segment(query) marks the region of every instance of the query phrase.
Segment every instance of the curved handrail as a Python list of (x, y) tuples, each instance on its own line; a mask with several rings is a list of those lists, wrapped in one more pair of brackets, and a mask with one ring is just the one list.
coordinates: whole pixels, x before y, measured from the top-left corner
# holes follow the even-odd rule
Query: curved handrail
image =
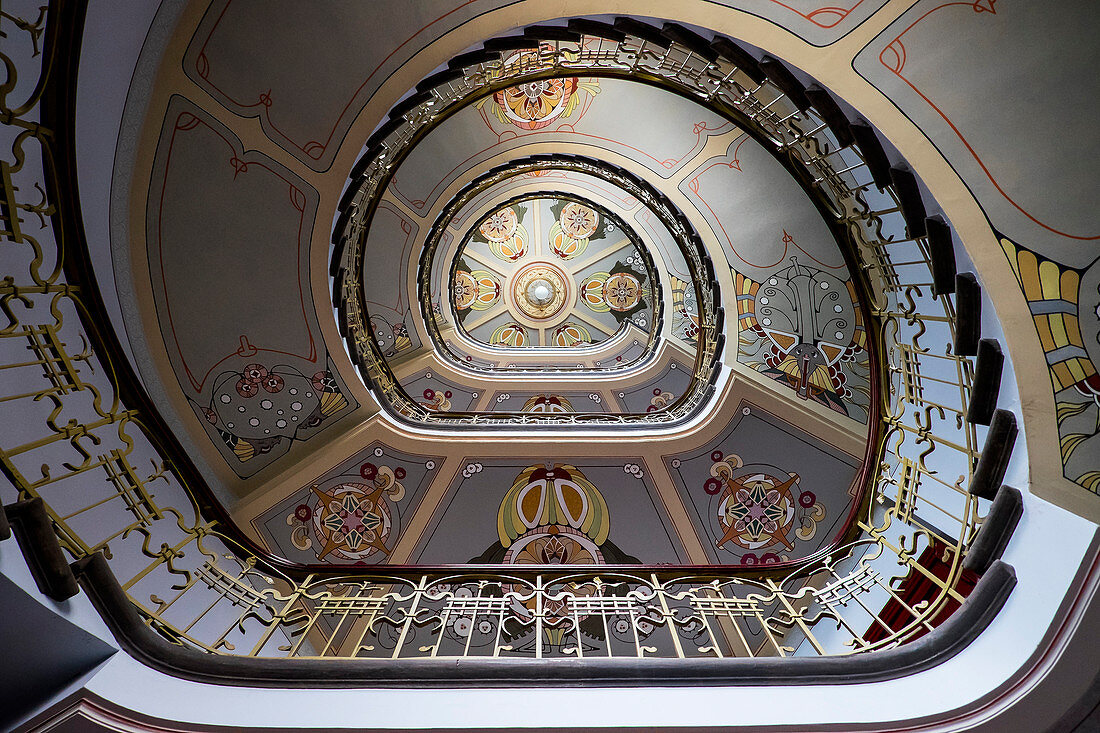
[[(589, 645), (598, 643), (606, 655), (631, 657), (622, 673), (654, 680), (646, 670), (655, 654), (693, 659), (678, 670), (728, 663), (710, 656), (785, 656), (799, 643), (824, 656), (863, 652), (866, 659), (922, 658), (917, 649), (960, 643), (960, 637), (934, 631), (958, 603), (966, 607), (964, 560), (979, 545), (984, 566), (1004, 541), (976, 543), (983, 505), (966, 488), (983, 456), (981, 487), (999, 484), (1015, 427), (1002, 428), (981, 451), (973, 424), (964, 421), (973, 377), (972, 361), (953, 353), (955, 313), (947, 293), (927, 294), (927, 284), (902, 279), (887, 250), (896, 245), (912, 246), (930, 264), (926, 240), (891, 235), (903, 222), (891, 189), (875, 195), (872, 182), (831, 166), (846, 153), (832, 149), (823, 129), (767, 128), (784, 103), (742, 99), (740, 105), (759, 114), (779, 150), (803, 166), (799, 181), (824, 192), (818, 201), (853, 238), (872, 299), (868, 311), (884, 323), (882, 411), (886, 449), (874, 467), (874, 496), (855, 524), (860, 536), (792, 571), (733, 574), (714, 568), (402, 569), (299, 566), (271, 556), (238, 532), (140, 386), (109, 324), (87, 252), (75, 183), (74, 96), (84, 2), (54, 0), (46, 17), (43, 78), (35, 86), (42, 117), (33, 119), (34, 101), (12, 106), (0, 97), (5, 126), (18, 131), (2, 175), (20, 185), (4, 187), (4, 237), (11, 252), (26, 254), (28, 273), (11, 273), (0, 284), (0, 306), (10, 322), (0, 330), (0, 343), (30, 344), (38, 360), (1, 366), (38, 369), (47, 386), (4, 400), (45, 414), (45, 430), (27, 421), (21, 444), (0, 446), (0, 465), (25, 499), (46, 513), (63, 550), (78, 560), (77, 574), (125, 572), (110, 608), (191, 658), (259, 657), (230, 663), (265, 669), (269, 658), (334, 657), (332, 664), (356, 665), (360, 656), (414, 657), (426, 680), (470, 653), (472, 640), (489, 610), (499, 615), (494, 655), (529, 654), (571, 670)], [(648, 50), (644, 38), (620, 34), (640, 62), (692, 68), (692, 51), (671, 40)], [(1011, 586), (1008, 569), (995, 563), (970, 596), (987, 600), (985, 612), (993, 613)], [(942, 359), (958, 376), (937, 394), (912, 364), (918, 359)], [(929, 582), (930, 595), (914, 605), (893, 580), (903, 576)], [(44, 201), (23, 199), (34, 188), (33, 156), (41, 158)], [(503, 634), (509, 635), (538, 629), (532, 649), (517, 649)], [(45, 235), (19, 228), (20, 216), (40, 216)], [(870, 604), (885, 601), (901, 614), (890, 622)], [(872, 642), (861, 629), (867, 624), (887, 630)], [(941, 566), (934, 573), (920, 557), (931, 550)], [(748, 646), (743, 629), (756, 629), (761, 646)], [(843, 660), (819, 659), (829, 669), (851, 669)], [(804, 662), (768, 658), (765, 669)], [(721, 76), (741, 79), (741, 70), (718, 67)], [(42, 547), (45, 539), (31, 536), (27, 547)], [(432, 656), (451, 659), (441, 666), (428, 661)], [(100, 507), (117, 508), (108, 522)]]

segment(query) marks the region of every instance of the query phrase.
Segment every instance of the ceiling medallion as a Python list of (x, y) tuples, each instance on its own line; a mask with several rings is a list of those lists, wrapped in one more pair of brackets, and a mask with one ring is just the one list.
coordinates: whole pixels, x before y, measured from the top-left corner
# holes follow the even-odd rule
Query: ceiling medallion
[[(463, 217), (459, 224), (451, 211), (436, 225), (423, 267), (433, 273), (420, 294), (422, 307), (440, 316), (432, 325), (445, 331), (454, 330), (458, 342), (444, 341), (446, 351), (460, 360), (485, 347), (504, 348), (540, 347), (573, 350), (597, 347), (629, 327), (639, 330), (647, 345), (624, 366), (653, 353), (658, 337), (652, 331), (661, 307), (658, 276), (645, 244), (617, 215), (585, 200), (557, 191), (523, 194), (486, 206), (479, 203), (476, 216)], [(547, 351), (525, 355), (524, 371), (538, 367), (582, 369), (575, 355)], [(436, 257), (451, 263), (449, 271), (432, 264)], [(499, 357), (482, 352), (479, 357), (495, 362)], [(463, 198), (454, 211), (470, 204)], [(473, 358), (457, 362), (466, 367)]]
[(548, 262), (542, 261), (529, 264), (511, 277), (511, 299), (517, 309), (526, 317), (536, 321), (544, 321), (558, 315), (571, 300), (570, 278), (558, 267)]

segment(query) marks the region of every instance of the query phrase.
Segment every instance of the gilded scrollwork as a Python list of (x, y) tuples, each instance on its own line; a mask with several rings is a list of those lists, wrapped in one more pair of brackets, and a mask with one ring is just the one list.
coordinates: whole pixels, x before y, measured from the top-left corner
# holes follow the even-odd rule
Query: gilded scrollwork
[[(866, 311), (881, 327), (883, 363), (879, 400), (870, 410), (883, 422), (884, 450), (877, 457), (870, 499), (856, 521), (862, 535), (778, 575), (658, 568), (445, 569), (304, 568), (273, 559), (233, 530), (143, 394), (113, 336), (83, 267), (69, 264), (86, 256), (80, 226), (63, 197), (75, 195), (61, 169), (71, 164), (72, 128), (38, 116), (41, 96), (75, 94), (74, 75), (64, 73), (62, 30), (4, 13), (0, 22), (28, 37), (39, 67), (0, 53), (10, 75), (42, 73), (28, 102), (12, 103), (0, 88), (4, 140), (1, 245), (6, 269), (0, 282), (0, 353), (4, 374), (0, 421), (23, 429), (3, 434), (0, 463), (18, 498), (42, 497), (64, 549), (74, 559), (102, 551), (139, 614), (165, 639), (206, 652), (260, 657), (415, 658), (478, 656), (582, 657), (586, 655), (644, 657), (788, 656), (800, 649), (828, 655), (871, 651), (909, 641), (938, 623), (946, 603), (962, 601), (961, 565), (985, 507), (964, 489), (979, 456), (974, 425), (956, 419), (968, 402), (972, 379), (971, 360), (953, 354), (954, 314), (951, 300), (905, 280), (886, 251), (897, 206), (889, 191), (880, 197), (862, 172), (837, 173), (851, 164), (815, 138), (813, 113), (795, 114), (768, 85), (756, 85), (728, 61), (706, 62), (674, 43), (666, 52), (630, 36), (616, 44), (549, 42), (515, 68), (483, 63), (432, 94), (433, 111), (480, 90), (480, 85), (579, 68), (653, 74), (707, 99), (734, 106), (780, 147), (793, 153), (820, 182), (854, 237), (873, 298)], [(714, 474), (731, 482), (725, 525), (745, 543), (760, 541), (771, 525), (807, 535), (820, 514), (804, 489), (796, 498), (791, 487), (805, 478), (761, 469), (742, 475), (731, 468)], [(338, 513), (347, 502), (398, 500), (398, 474), (363, 476), (362, 486), (321, 492)], [(873, 610), (899, 598), (897, 580), (925, 571), (924, 561), (942, 566), (932, 593), (887, 620)], [(720, 341), (709, 291), (703, 289), (694, 314), (703, 351), (712, 357)], [(347, 318), (355, 348), (374, 355), (367, 314), (349, 300)], [(400, 402), (397, 386), (379, 359), (366, 362), (374, 387)], [(409, 139), (412, 124), (436, 113), (421, 107), (383, 143), (390, 150)], [(776, 507), (768, 522), (750, 515), (749, 501)], [(388, 164), (373, 162), (359, 204)], [(359, 527), (320, 523), (344, 542)], [(924, 377), (918, 363), (936, 363), (936, 380)], [(411, 403), (407, 413), (426, 419), (429, 410)], [(798, 501), (804, 516), (786, 521)], [(56, 23), (74, 22), (59, 12)]]

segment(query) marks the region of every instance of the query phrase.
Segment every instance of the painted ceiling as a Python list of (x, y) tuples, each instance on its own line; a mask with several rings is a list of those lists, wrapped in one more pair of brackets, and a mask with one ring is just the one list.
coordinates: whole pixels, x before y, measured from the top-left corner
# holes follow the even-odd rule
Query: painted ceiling
[[(114, 204), (131, 228), (115, 231), (116, 265), (135, 284), (125, 308), (141, 372), (199, 466), (241, 527), (276, 554), (304, 564), (663, 563), (752, 565), (796, 562), (842, 541), (861, 499), (861, 477), (876, 419), (874, 335), (859, 277), (808, 191), (758, 139), (695, 100), (625, 78), (565, 77), (500, 89), (431, 126), (393, 171), (363, 234), (362, 294), (376, 346), (400, 388), (426, 410), (450, 414), (528, 414), (532, 422), (497, 431), (422, 430), (392, 418), (345, 348), (346, 315), (332, 305), (338, 204), (357, 184), (351, 170), (388, 111), (448, 59), (514, 27), (504, 0), (345, 3), (320, 11), (307, 3), (220, 0), (183, 4), (162, 33), (163, 55), (145, 71), (158, 80), (147, 99), (131, 99), (133, 159), (119, 163), (126, 185)], [(993, 222), (1012, 276), (1031, 306), (1062, 417), (1054, 430), (1076, 437), (1062, 454), (1066, 477), (1096, 492), (1096, 319), (1059, 332), (1051, 314), (1096, 304), (1096, 222), (1077, 220), (1097, 182), (1078, 166), (1066, 217), (1036, 192), (1050, 181), (1020, 174), (1005, 161), (1070, 155), (1025, 130), (1028, 114), (1005, 116), (1004, 130), (970, 120), (983, 106), (953, 107), (953, 100), (1031, 72), (1002, 57), (996, 70), (951, 66), (951, 48), (933, 51), (940, 24), (970, 23), (978, 40), (991, 23), (1033, 45), (1025, 29), (1068, 23), (1029, 6), (992, 10), (993, 3), (918, 3), (867, 39), (853, 70), (928, 131)], [(618, 435), (600, 427), (538, 432), (538, 415), (659, 416), (700, 381), (699, 290), (675, 237), (646, 203), (605, 179), (549, 164), (474, 191), (478, 178), (515, 160), (554, 155), (598, 158), (659, 190), (700, 236), (725, 313), (725, 341), (713, 392), (691, 421)], [(841, 42), (884, 5), (867, 0), (834, 6), (759, 1), (683, 5), (711, 23), (751, 13), (810, 48)], [(420, 256), (435, 237), (437, 257), (422, 271)], [(362, 43), (361, 29), (370, 27), (378, 43)], [(1033, 79), (1032, 90), (1050, 90), (1050, 80)]]
[(528, 347), (575, 348), (598, 344), (633, 326), (648, 335), (655, 316), (653, 291), (657, 283), (647, 255), (623, 223), (589, 202), (549, 196), (517, 201), (498, 208), (475, 224), (456, 253), (449, 288), (449, 300), (460, 334), (489, 346), (521, 348)]

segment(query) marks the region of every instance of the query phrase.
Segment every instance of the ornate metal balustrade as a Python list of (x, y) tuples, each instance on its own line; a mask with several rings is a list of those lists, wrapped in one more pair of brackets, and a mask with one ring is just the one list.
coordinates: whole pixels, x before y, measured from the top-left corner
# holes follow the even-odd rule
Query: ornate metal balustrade
[[(24, 508), (42, 503), (54, 533), (88, 591), (131, 654), (180, 674), (232, 684), (320, 684), (450, 682), (472, 673), (482, 685), (566, 679), (614, 684), (639, 679), (686, 683), (863, 679), (861, 670), (886, 676), (898, 665), (911, 672), (961, 648), (999, 608), (1012, 584), (1010, 568), (992, 564), (999, 535), (977, 534), (984, 522), (1011, 531), (1012, 495), (1002, 489), (997, 523), (986, 518), (988, 489), (999, 484), (1004, 455), (979, 450), (979, 432), (967, 418), (974, 376), (970, 358), (954, 354), (956, 318), (950, 296), (930, 294), (928, 241), (909, 237), (892, 188), (880, 193), (855, 147), (839, 149), (813, 112), (798, 112), (770, 82), (755, 84), (740, 68), (669, 42), (665, 46), (626, 33), (618, 40), (545, 43), (513, 66), (488, 61), (431, 91), (431, 101), (405, 114), (417, 121), (455, 100), (528, 76), (609, 65), (626, 75), (674, 77), (680, 87), (741, 112), (830, 199), (835, 223), (854, 239), (873, 301), (869, 314), (883, 323), (881, 406), (885, 450), (872, 471), (871, 501), (857, 523), (861, 533), (839, 549), (778, 573), (734, 574), (715, 568), (376, 568), (356, 570), (296, 566), (265, 554), (236, 530), (142, 390), (115, 336), (96, 286), (81, 223), (73, 146), (74, 92), (84, 4), (55, 0), (42, 18), (0, 17), (6, 78), (0, 89), (5, 154), (0, 162), (3, 277), (0, 281), (0, 373), (0, 464), (11, 485), (1, 495)], [(412, 125), (391, 131), (367, 169), (369, 177), (388, 164), (390, 147), (410, 141)], [(912, 643), (952, 615), (958, 620), (948, 641)], [(862, 668), (834, 658), (845, 657), (868, 660)], [(969, 584), (985, 573), (968, 604)], [(517, 670), (516, 662), (551, 661)], [(349, 238), (357, 237), (358, 218), (349, 224)]]

